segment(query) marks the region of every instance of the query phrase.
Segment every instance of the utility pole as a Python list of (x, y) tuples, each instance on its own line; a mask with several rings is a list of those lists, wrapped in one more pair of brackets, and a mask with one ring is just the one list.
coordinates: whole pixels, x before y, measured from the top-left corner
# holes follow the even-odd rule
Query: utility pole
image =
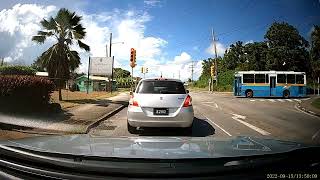
[(180, 79), (180, 69), (179, 72), (178, 77), (179, 75), (179, 81)]
[[(112, 95), (112, 91), (113, 77), (113, 61), (112, 64), (112, 70), (111, 77), (111, 81), (109, 81), (110, 85), (110, 92)], [(111, 57), (112, 52), (111, 54), (112, 42), (112, 33), (110, 33), (109, 48), (110, 48), (109, 51), (109, 57)]]
[(191, 68), (191, 82), (193, 82), (193, 78), (194, 68), (194, 64), (192, 60), (192, 64), (188, 67)]
[(112, 44), (112, 33), (110, 33), (109, 47), (109, 57), (111, 57), (111, 56), (112, 52), (111, 54)]
[(1, 65), (0, 66), (3, 66), (4, 62), (4, 58), (0, 58), (1, 60)]
[(174, 78), (174, 72), (173, 74), (173, 80)]
[(215, 73), (216, 81), (216, 85), (217, 87), (218, 79), (218, 75), (217, 71), (218, 73), (217, 69), (218, 71), (217, 60), (217, 56), (216, 41), (218, 40), (216, 40), (213, 28), (211, 30), (212, 39), (215, 53), (215, 63), (214, 61), (215, 67)]

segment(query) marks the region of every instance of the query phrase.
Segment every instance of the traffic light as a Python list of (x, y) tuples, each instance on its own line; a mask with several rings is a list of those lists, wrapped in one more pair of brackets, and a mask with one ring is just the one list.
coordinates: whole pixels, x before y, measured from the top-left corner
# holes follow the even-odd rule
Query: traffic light
[(146, 68), (146, 73), (148, 73), (148, 68)]
[(133, 48), (131, 48), (130, 55), (130, 65), (133, 69), (136, 65), (136, 50)]
[(213, 77), (215, 74), (215, 68), (213, 64), (211, 67), (211, 76)]
[(130, 62), (134, 62), (134, 53), (135, 49), (133, 48), (131, 48), (130, 55)]
[(141, 73), (144, 73), (144, 69), (145, 68), (141, 67)]

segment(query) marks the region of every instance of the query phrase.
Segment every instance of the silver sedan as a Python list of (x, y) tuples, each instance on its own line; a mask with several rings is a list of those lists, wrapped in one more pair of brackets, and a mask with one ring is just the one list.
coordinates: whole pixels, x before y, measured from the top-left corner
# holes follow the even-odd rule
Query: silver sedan
[(144, 79), (140, 81), (135, 91), (136, 92), (131, 93), (131, 97), (129, 103), (127, 114), (128, 119), (127, 121), (128, 131), (131, 133), (136, 133), (136, 127), (178, 127), (185, 128), (185, 130), (189, 132), (192, 130), (192, 126), (194, 117), (194, 113), (192, 105), (192, 101), (191, 97), (185, 89), (183, 83), (179, 80), (175, 79), (156, 78), (152, 79)]

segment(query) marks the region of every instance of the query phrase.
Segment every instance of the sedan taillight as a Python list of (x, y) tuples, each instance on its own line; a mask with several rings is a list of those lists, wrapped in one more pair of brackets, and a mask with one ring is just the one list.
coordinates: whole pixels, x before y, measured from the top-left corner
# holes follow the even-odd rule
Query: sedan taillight
[(129, 105), (138, 107), (139, 105), (137, 101), (135, 99), (134, 101), (134, 96), (132, 95), (129, 101)]
[(192, 102), (190, 101), (192, 101), (191, 96), (187, 95), (187, 96), (184, 102), (183, 107), (187, 107), (192, 106)]

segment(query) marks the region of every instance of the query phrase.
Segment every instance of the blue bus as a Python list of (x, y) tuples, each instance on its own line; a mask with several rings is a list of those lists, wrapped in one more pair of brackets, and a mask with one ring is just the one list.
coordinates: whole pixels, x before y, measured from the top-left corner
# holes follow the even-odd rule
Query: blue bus
[(286, 98), (293, 97), (306, 97), (306, 76), (305, 72), (283, 71), (239, 71), (235, 73), (233, 89), (235, 96), (244, 96), (249, 98), (256, 97), (282, 97)]

